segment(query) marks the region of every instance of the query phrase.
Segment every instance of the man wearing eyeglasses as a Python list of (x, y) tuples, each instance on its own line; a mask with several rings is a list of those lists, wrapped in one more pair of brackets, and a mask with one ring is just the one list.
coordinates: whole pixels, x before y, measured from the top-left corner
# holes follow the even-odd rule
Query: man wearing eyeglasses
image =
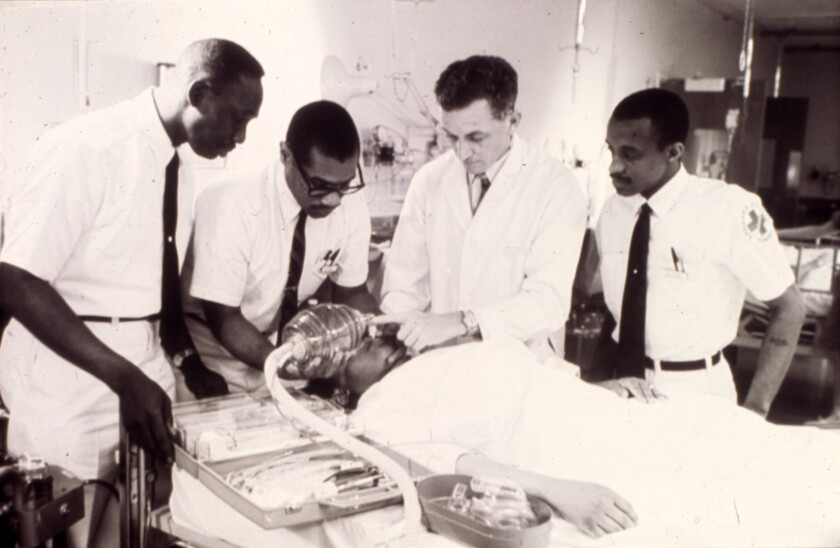
[(586, 203), (571, 172), (553, 158), (519, 138), (515, 133), (522, 115), (515, 108), (518, 86), (516, 70), (504, 59), (493, 56), (474, 56), (449, 64), (438, 80), (434, 91), (442, 110), (442, 128), (453, 149), (420, 168), (412, 181), (403, 206), (385, 270), (382, 307), (386, 314), (375, 321), (402, 323), (398, 337), (415, 350), (463, 340), (512, 337), (526, 342), (541, 361), (562, 354), (562, 332), (570, 306), (572, 285), (586, 222)]
[(355, 124), (345, 108), (328, 101), (318, 101), (301, 107), (292, 117), (278, 159), (255, 173), (250, 173), (209, 187), (196, 203), (194, 235), (184, 274), (188, 329), (205, 364), (224, 377), (231, 392), (251, 392), (264, 386), (262, 369), (265, 359), (277, 344), (278, 330), (295, 314), (299, 304), (307, 301), (329, 278), (333, 302), (346, 304), (363, 311), (376, 311), (376, 303), (366, 289), (371, 224), (363, 192), (364, 183), (359, 165), (360, 143)]

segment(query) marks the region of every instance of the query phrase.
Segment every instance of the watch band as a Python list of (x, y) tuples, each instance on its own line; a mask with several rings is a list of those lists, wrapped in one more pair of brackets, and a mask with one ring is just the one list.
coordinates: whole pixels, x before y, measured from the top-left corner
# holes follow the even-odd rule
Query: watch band
[(184, 361), (190, 356), (194, 355), (195, 351), (190, 347), (175, 354), (172, 358), (172, 362), (173, 366), (180, 369)]

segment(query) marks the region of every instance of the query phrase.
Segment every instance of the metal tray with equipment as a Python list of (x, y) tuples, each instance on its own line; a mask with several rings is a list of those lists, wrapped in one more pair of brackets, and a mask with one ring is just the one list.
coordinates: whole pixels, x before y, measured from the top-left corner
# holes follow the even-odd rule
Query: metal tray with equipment
[[(401, 492), (388, 477), (330, 441), (323, 439), (299, 425), (294, 425), (277, 411), (271, 397), (238, 394), (173, 405), (173, 417), (179, 440), (176, 450), (176, 463), (237, 511), (265, 529), (269, 529), (313, 523), (362, 512), (401, 502)], [(251, 483), (252, 491), (244, 487), (252, 474), (277, 467), (294, 476), (294, 466), (325, 462), (325, 468), (312, 473), (312, 484), (317, 483), (322, 472), (327, 480), (313, 489), (311, 495), (291, 496), (263, 488), (265, 482), (260, 479)], [(320, 416), (356, 435), (350, 428), (343, 410), (330, 402), (292, 390), (294, 397)], [(406, 459), (396, 458), (405, 467), (412, 466)], [(278, 486), (285, 486), (294, 481), (278, 481)]]

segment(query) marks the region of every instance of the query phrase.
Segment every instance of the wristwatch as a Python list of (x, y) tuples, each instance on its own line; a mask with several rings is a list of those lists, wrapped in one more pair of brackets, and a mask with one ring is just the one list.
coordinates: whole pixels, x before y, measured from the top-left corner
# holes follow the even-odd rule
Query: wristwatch
[(184, 361), (189, 357), (195, 354), (195, 352), (192, 348), (188, 348), (175, 354), (172, 358), (172, 362), (173, 366), (180, 369)]
[(466, 335), (469, 336), (474, 336), (478, 335), (479, 331), (479, 325), (478, 320), (472, 311), (468, 310), (464, 310), (462, 313), (462, 321), (465, 326), (467, 330)]

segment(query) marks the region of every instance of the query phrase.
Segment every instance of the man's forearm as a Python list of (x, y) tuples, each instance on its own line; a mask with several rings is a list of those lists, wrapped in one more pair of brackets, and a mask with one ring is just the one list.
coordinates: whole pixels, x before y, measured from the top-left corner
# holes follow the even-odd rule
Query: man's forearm
[(254, 325), (247, 321), (238, 309), (204, 301), (204, 311), (209, 325), (214, 335), (221, 343), (235, 358), (256, 369), (262, 370), (266, 359), (275, 347)]
[(0, 267), (0, 295), (3, 307), (10, 313), (38, 339), (57, 354), (100, 380), (118, 394), (125, 386), (134, 366), (99, 340), (84, 324), (49, 283), (19, 268), (3, 263)]
[(744, 407), (766, 416), (786, 374), (794, 354), (805, 313), (800, 294), (795, 286), (791, 286), (780, 297), (769, 302), (770, 310), (770, 320), (759, 353), (757, 369), (744, 403)]

